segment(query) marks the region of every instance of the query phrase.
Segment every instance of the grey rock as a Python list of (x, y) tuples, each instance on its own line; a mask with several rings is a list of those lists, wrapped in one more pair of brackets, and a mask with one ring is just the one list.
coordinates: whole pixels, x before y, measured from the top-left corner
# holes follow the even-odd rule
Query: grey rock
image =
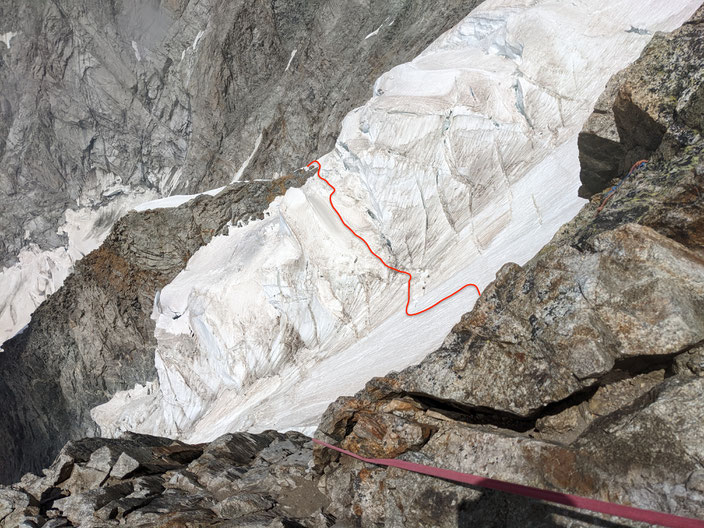
[(20, 490), (13, 489), (6, 487), (0, 487), (0, 527), (8, 527), (17, 526), (26, 519), (39, 513), (38, 502), (30, 495)]
[(704, 376), (704, 345), (698, 345), (692, 349), (678, 356), (673, 367), (674, 372), (682, 376), (692, 375), (699, 376)]
[[(107, 9), (92, 2), (8, 1), (3, 11), (3, 28), (18, 33), (9, 49), (2, 46), (0, 80), (0, 230), (0, 264), (11, 262), (21, 247), (32, 241), (45, 249), (66, 243), (56, 232), (65, 210), (81, 198), (90, 206), (101, 206), (121, 195), (155, 188), (161, 192), (191, 193), (227, 184), (251, 154), (250, 172), (267, 177), (288, 172), (332, 148), (342, 117), (365, 100), (376, 77), (393, 66), (410, 59), (477, 5), (477, 0), (458, 0), (431, 7), (420, 1), (358, 3), (286, 0), (268, 4), (214, 0), (163, 3), (122, 0)], [(383, 24), (385, 28), (374, 38), (363, 38)], [(260, 135), (259, 149), (252, 153)]]
[(219, 516), (225, 518), (242, 517), (255, 512), (264, 512), (271, 509), (274, 505), (272, 501), (258, 494), (240, 494), (233, 497), (228, 497), (215, 504), (212, 509)]
[(68, 479), (60, 484), (60, 488), (65, 490), (71, 494), (77, 494), (90, 489), (98, 487), (107, 479), (108, 472), (99, 470), (85, 466), (75, 465), (71, 475)]
[(640, 59), (625, 73), (620, 71), (608, 83), (605, 91), (596, 103), (594, 111), (578, 138), (582, 170), (580, 176), (583, 185), (580, 190), (580, 196), (589, 197), (605, 189), (612, 181), (625, 175), (632, 164), (641, 159), (661, 160), (665, 157), (672, 157), (685, 147), (699, 141), (703, 128), (701, 119), (704, 109), (704, 83), (701, 35), (704, 22), (704, 11), (701, 7), (685, 25), (669, 34), (657, 33), (644, 50)]
[(120, 479), (124, 478), (135, 471), (140, 467), (140, 463), (135, 459), (126, 453), (124, 452), (119, 455), (119, 457), (111, 471), (111, 476)]
[(69, 526), (69, 520), (63, 517), (52, 519), (47, 522), (43, 525), (43, 528), (61, 528)]
[[(298, 433), (280, 433), (268, 431), (260, 434), (228, 434), (207, 445), (190, 445), (164, 438), (129, 433), (120, 439), (91, 438), (67, 444), (60, 457), (74, 456), (72, 475), (58, 485), (63, 489), (61, 494), (44, 494), (41, 503), (27, 493), (23, 486), (33, 486), (39, 477), (23, 479), (15, 488), (0, 488), (0, 526), (16, 526), (16, 522), (33, 520), (39, 525), (50, 522), (57, 526), (195, 526), (302, 526), (314, 528), (331, 526), (334, 520), (326, 511), (330, 501), (319, 490), (319, 476), (312, 472), (312, 444), (309, 438)], [(114, 459), (116, 451), (122, 453), (112, 467), (114, 473), (122, 457), (129, 457), (138, 466), (118, 478), (112, 474), (106, 477), (104, 461)], [(3, 525), (2, 516), (9, 516), (13, 523)]]
[(92, 468), (103, 472), (106, 474), (110, 472), (113, 466), (119, 457), (114, 450), (107, 446), (103, 446), (92, 453), (86, 465), (88, 468)]
[(121, 483), (115, 485), (88, 490), (84, 492), (73, 494), (70, 496), (54, 501), (53, 506), (61, 511), (64, 516), (73, 524), (81, 524), (93, 518), (95, 513), (112, 501), (124, 497), (133, 491), (130, 483)]
[(587, 198), (604, 189), (610, 181), (617, 177), (624, 169), (622, 160), (625, 155), (625, 148), (620, 142), (612, 107), (621, 83), (621, 73), (617, 73), (610, 79), (604, 91), (595, 104), (594, 110), (586, 122), (578, 136), (579, 159), (581, 168), (580, 177), (583, 184), (579, 191), (580, 196)]

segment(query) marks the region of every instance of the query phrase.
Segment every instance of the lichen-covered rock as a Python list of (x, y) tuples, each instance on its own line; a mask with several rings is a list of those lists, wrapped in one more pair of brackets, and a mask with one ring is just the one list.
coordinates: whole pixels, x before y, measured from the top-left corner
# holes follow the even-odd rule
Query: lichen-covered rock
[(620, 72), (611, 79), (579, 137), (580, 161), (582, 166), (580, 195), (588, 197), (605, 189), (613, 179), (624, 175), (633, 163), (644, 158), (658, 161), (675, 156), (681, 149), (698, 141), (704, 128), (702, 120), (704, 113), (704, 47), (701, 37), (704, 25), (704, 8), (700, 8), (682, 27), (668, 34), (656, 34), (643, 52), (641, 59), (625, 72)]
[[(312, 471), (312, 442), (302, 434), (267, 431), (260, 434), (228, 434), (206, 445), (189, 445), (163, 438), (131, 434), (115, 439), (92, 438), (72, 443), (63, 450), (55, 466), (67, 467), (68, 478), (60, 482), (28, 476), (11, 488), (0, 488), (0, 528), (13, 528), (28, 519), (40, 526), (123, 526), (138, 527), (177, 526), (299, 526), (325, 528), (334, 524), (334, 518), (326, 512), (330, 501), (318, 489), (318, 475)], [(129, 471), (116, 471), (125, 456), (137, 465)]]
[(5, 487), (0, 487), (0, 526), (7, 527), (21, 526), (24, 522), (33, 522), (38, 519), (39, 511), (39, 502), (29, 494), (21, 490), (13, 489)]

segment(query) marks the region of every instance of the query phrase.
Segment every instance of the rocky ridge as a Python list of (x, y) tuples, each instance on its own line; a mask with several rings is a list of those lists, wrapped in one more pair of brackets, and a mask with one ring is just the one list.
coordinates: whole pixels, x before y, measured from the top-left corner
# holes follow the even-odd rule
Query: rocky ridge
[[(704, 243), (700, 226), (704, 215), (704, 142), (698, 127), (700, 80), (686, 72), (704, 67), (698, 48), (704, 28), (704, 7), (679, 31), (655, 37), (638, 62), (620, 74), (614, 101), (632, 101), (631, 127), (620, 127), (621, 157), (640, 147), (651, 157), (648, 166), (627, 180), (599, 214), (597, 210), (606, 193), (601, 192), (526, 265), (506, 264), (472, 310), (462, 318), (441, 347), (416, 366), (372, 380), (360, 394), (338, 399), (327, 411), (315, 436), (365, 455), (393, 457), (693, 517), (704, 517), (704, 404)], [(88, 439), (69, 443), (42, 477), (27, 474), (18, 484), (0, 489), (0, 526), (29, 526), (233, 526), (643, 526), (407, 473), (368, 465), (312, 445), (302, 434), (266, 432), (259, 435), (229, 434), (207, 445), (190, 446), (166, 439), (128, 433), (121, 439)], [(637, 119), (662, 127), (661, 141), (655, 148), (638, 137)], [(666, 89), (668, 104), (650, 104)], [(622, 159), (611, 159), (612, 165), (629, 164)], [(640, 76), (645, 70), (663, 74)]]
[[(701, 38), (704, 12), (701, 8), (685, 26), (669, 35), (656, 35), (636, 63), (618, 75), (613, 110), (622, 149), (610, 165), (626, 167), (634, 156), (651, 158), (647, 167), (626, 180), (600, 213), (596, 212), (606, 193), (598, 195), (525, 266), (506, 264), (475, 306), (454, 328), (442, 347), (416, 366), (372, 380), (360, 394), (334, 402), (323, 418), (317, 436), (366, 456), (393, 457), (693, 517), (704, 517), (702, 451), (704, 407), (701, 392), (704, 382), (704, 247), (700, 231), (704, 212), (704, 145), (697, 119), (702, 78), (687, 72), (702, 70)], [(393, 470), (373, 467), (316, 447), (316, 463), (324, 472), (323, 482), (334, 514), (372, 526), (450, 526), (472, 522), (484, 526), (604, 525), (597, 518), (520, 506), (526, 502)], [(645, 130), (660, 130), (658, 145)]]

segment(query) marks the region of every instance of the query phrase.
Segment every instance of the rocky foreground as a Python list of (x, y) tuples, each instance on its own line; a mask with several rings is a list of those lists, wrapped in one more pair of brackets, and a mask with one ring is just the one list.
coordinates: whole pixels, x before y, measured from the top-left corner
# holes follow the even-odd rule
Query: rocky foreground
[[(654, 37), (639, 61), (614, 78), (580, 139), (585, 194), (594, 194), (591, 202), (526, 265), (506, 264), (472, 310), (455, 327), (441, 347), (416, 366), (372, 380), (356, 396), (340, 398), (329, 407), (315, 436), (366, 456), (393, 457), (695, 518), (704, 518), (704, 139), (704, 11), (703, 7), (679, 31)], [(188, 445), (168, 439), (129, 434), (120, 439), (86, 439), (68, 443), (44, 476), (25, 475), (18, 484), (0, 489), (0, 526), (390, 526), (643, 526), (400, 471), (372, 466), (316, 446), (303, 434), (268, 432), (260, 434), (228, 434), (207, 445)], [(627, 179), (598, 214), (609, 180), (642, 157), (651, 161)]]

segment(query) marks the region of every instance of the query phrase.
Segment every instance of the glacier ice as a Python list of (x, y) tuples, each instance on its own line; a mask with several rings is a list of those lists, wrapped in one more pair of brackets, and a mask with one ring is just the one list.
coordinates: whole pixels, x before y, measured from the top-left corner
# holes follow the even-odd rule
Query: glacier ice
[[(484, 287), (504, 262), (525, 263), (580, 207), (576, 136), (609, 77), (635, 59), (650, 37), (628, 29), (635, 26), (652, 31), (675, 29), (697, 9), (699, 1), (620, 0), (594, 8), (594, 1), (488, 0), (414, 59), (387, 72), (376, 81), (371, 101), (346, 116), (334, 151), (320, 158), (323, 176), (338, 188), (334, 202), (347, 222), (390, 264), (414, 273), (412, 309), (423, 308), (469, 281)], [(310, 432), (327, 404), (339, 395), (355, 393), (368, 378), (415, 363), (439, 345), (457, 319), (472, 307), (476, 294), (468, 289), (425, 314), (410, 318), (404, 314), (405, 277), (385, 269), (341, 224), (328, 205), (328, 187), (315, 177), (299, 189), (291, 189), (272, 203), (264, 219), (235, 227), (199, 250), (173, 282), (160, 291), (152, 314), (156, 321), (158, 381), (121, 393), (91, 412), (105, 436), (128, 430), (179, 437), (189, 442), (205, 441), (231, 430), (296, 429)]]

